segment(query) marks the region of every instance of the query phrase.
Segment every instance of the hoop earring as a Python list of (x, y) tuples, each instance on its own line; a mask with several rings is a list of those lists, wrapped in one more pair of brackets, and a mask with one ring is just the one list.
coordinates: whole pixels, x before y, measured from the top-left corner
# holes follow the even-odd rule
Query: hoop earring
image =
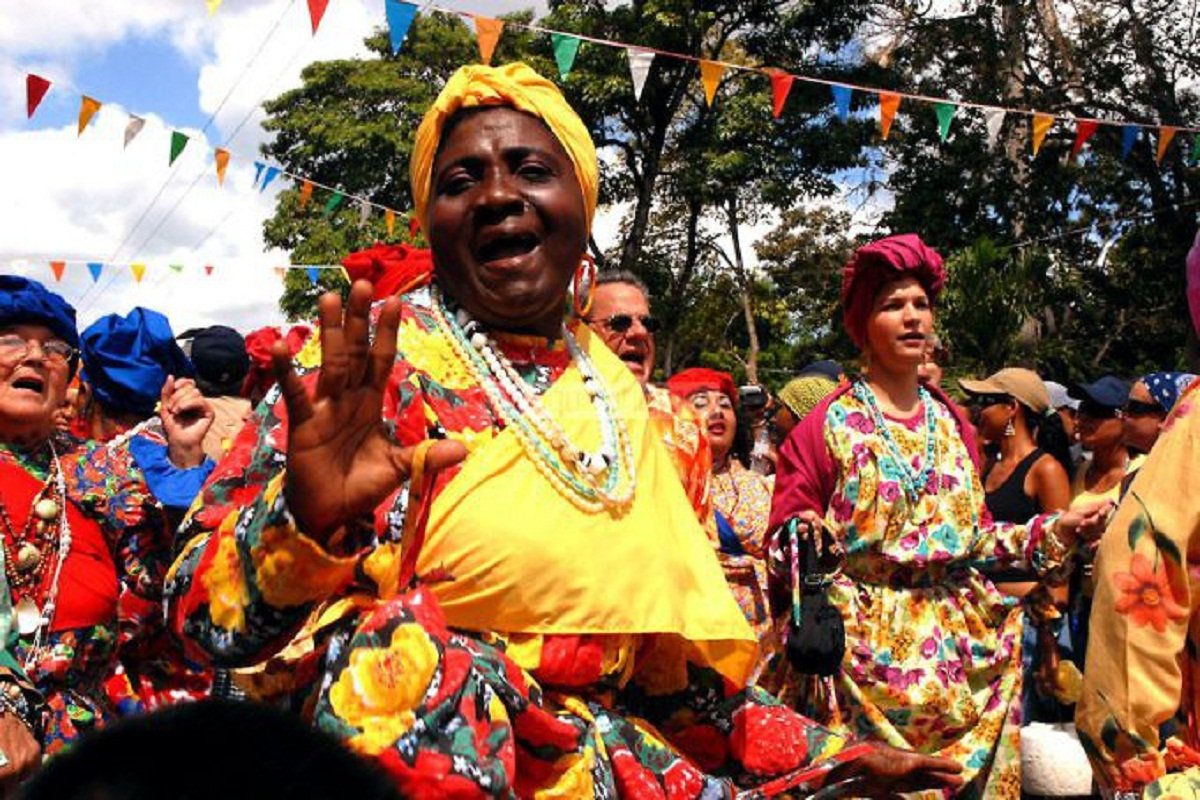
[[(597, 269), (594, 257), (590, 253), (584, 252), (581, 258), (581, 262), (574, 273), (572, 285), (572, 299), (573, 311), (578, 318), (585, 319), (590, 312), (593, 304), (596, 285)], [(586, 297), (583, 293), (584, 285), (586, 285)]]

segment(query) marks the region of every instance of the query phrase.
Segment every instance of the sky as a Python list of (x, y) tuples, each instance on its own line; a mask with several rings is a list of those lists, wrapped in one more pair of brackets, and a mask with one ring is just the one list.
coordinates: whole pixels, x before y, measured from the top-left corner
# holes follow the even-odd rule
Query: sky
[[(203, 0), (96, 0), (70, 5), (42, 0), (5, 0), (0, 19), (0, 171), (6, 191), (0, 194), (0, 271), (41, 280), (76, 305), (81, 329), (105, 313), (125, 313), (139, 305), (164, 311), (177, 331), (221, 322), (243, 331), (283, 321), (277, 307), (282, 284), (273, 267), (289, 263), (287, 252), (268, 249), (262, 239), (262, 222), (272, 214), (275, 194), (288, 185), (280, 178), (263, 193), (256, 189), (253, 163), (265, 138), (261, 102), (299, 84), (300, 69), (311, 61), (364, 55), (363, 39), (385, 23), (382, 0), (331, 0), (317, 34), (313, 36), (305, 0), (226, 0), (211, 17)], [(441, 0), (439, 6), (494, 15), (526, 7), (545, 10), (541, 0)], [(53, 85), (32, 119), (25, 114), (25, 75), (32, 72), (50, 79)], [(602, 209), (594, 227), (601, 247), (613, 243), (623, 208)], [(81, 94), (93, 97), (104, 104), (81, 135), (76, 130)], [(226, 147), (232, 155), (223, 187), (217, 183), (212, 157), (214, 147)], [(185, 132), (190, 141), (172, 166), (168, 162), (172, 130)], [(123, 138), (132, 113), (146, 124), (126, 148)], [(49, 262), (67, 261), (62, 280), (56, 283)], [(143, 280), (135, 281), (130, 264), (146, 264)], [(98, 280), (91, 278), (88, 262), (105, 264)], [(752, 244), (767, 228), (748, 230), (743, 238)]]

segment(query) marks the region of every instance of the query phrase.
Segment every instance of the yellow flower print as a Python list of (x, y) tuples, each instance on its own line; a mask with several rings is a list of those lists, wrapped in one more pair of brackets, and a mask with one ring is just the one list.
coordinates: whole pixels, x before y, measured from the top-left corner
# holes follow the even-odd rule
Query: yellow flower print
[(296, 606), (331, 596), (351, 582), (354, 576), (355, 558), (337, 558), (326, 552), (314, 541), (290, 528), (276, 526), (264, 528), (259, 542), (251, 551), (259, 588), (267, 603), (276, 607)]
[(406, 319), (400, 326), (397, 339), (397, 353), (417, 369), (427, 374), (435, 381), (443, 387), (450, 390), (460, 390), (474, 385), (469, 373), (456, 354), (450, 342), (446, 336), (425, 331), (412, 319)]
[(402, 557), (400, 545), (396, 543), (383, 543), (376, 547), (363, 561), (363, 569), (366, 575), (373, 580), (377, 588), (378, 596), (383, 599), (389, 599), (397, 593), (400, 567)]
[(294, 360), (297, 365), (302, 368), (311, 370), (321, 366), (322, 354), (320, 339), (320, 331), (318, 329), (310, 336), (295, 357)]
[(357, 648), (350, 653), (349, 662), (332, 687), (329, 696), (333, 711), (341, 720), (363, 731), (349, 741), (352, 748), (369, 755), (377, 755), (410, 729), (415, 721), (414, 711), (425, 696), (435, 672), (439, 657), (436, 647), (419, 624), (407, 623), (398, 626), (393, 632), (388, 646), (380, 648)]
[(242, 563), (238, 553), (235, 537), (232, 531), (239, 511), (235, 510), (223, 522), (218, 532), (217, 550), (209, 568), (201, 573), (201, 581), (208, 594), (211, 619), (219, 627), (228, 631), (241, 632), (245, 630), (245, 617), (244, 610), (250, 599), (242, 571)]

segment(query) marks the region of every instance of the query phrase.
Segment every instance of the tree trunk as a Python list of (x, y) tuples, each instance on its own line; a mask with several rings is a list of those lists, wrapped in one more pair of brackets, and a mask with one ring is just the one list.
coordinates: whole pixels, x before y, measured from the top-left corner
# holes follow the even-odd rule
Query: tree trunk
[(747, 381), (753, 384), (758, 384), (757, 363), (760, 346), (756, 329), (749, 277), (746, 273), (740, 239), (737, 200), (735, 196), (729, 198), (726, 206), (728, 225), (733, 247), (733, 260), (744, 319), (746, 324), (749, 343), (745, 364)]
[(683, 311), (687, 307), (685, 299), (698, 263), (700, 250), (699, 227), (703, 206), (698, 199), (691, 197), (687, 199), (688, 210), (684, 264), (677, 276), (673, 276), (663, 315), (666, 323), (666, 343), (662, 359), (664, 374), (671, 375), (674, 370), (675, 343), (678, 327)]
[[(1020, 0), (1011, 0), (1004, 3), (1000, 11), (1002, 38), (1005, 43), (1004, 54), (999, 66), (1004, 82), (1004, 105), (1022, 105), (1025, 81), (1026, 45), (1024, 26), (1025, 16)], [(1027, 189), (1030, 181), (1029, 163), (1025, 153), (1027, 136), (1008, 135), (1004, 141), (1004, 152), (1012, 171), (1014, 182), (1023, 189)], [(1018, 241), (1024, 237), (1026, 228), (1024, 207), (1019, 202), (1014, 205), (1011, 223), (1013, 238)]]

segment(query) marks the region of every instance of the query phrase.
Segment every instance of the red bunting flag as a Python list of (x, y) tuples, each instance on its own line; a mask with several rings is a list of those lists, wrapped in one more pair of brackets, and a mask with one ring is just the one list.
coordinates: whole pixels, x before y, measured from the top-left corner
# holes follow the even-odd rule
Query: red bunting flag
[(55, 281), (57, 282), (61, 281), (66, 265), (64, 261), (50, 261), (50, 267), (55, 277)]
[(1082, 119), (1076, 121), (1076, 137), (1071, 152), (1071, 157), (1074, 158), (1079, 154), (1085, 144), (1090, 138), (1097, 131), (1099, 123), (1095, 120)]
[(771, 68), (769, 72), (772, 85), (773, 101), (773, 117), (778, 119), (781, 115), (794, 80), (794, 76), (780, 69)]
[(312, 33), (315, 35), (327, 8), (329, 0), (307, 0), (308, 7), (312, 26)]
[(497, 19), (480, 16), (474, 16), (476, 31), (482, 64), (490, 65), (494, 51), (504, 26), (504, 21)]
[(1161, 126), (1156, 155), (1156, 165), (1160, 165), (1164, 158), (1168, 148), (1177, 133), (1178, 129), (1172, 126)]
[(47, 92), (51, 85), (50, 81), (37, 75), (30, 73), (26, 77), (27, 99), (27, 117), (31, 118)]
[(420, 228), (420, 222), (415, 216), (411, 216), (409, 222), (409, 227), (410, 241), (415, 239)]
[(207, 276), (211, 276), (213, 272), (214, 268), (212, 265), (204, 265), (204, 271)]
[(880, 122), (882, 138), (885, 140), (889, 137), (890, 128), (900, 105), (901, 99), (901, 95), (891, 92), (879, 91), (880, 105)]

